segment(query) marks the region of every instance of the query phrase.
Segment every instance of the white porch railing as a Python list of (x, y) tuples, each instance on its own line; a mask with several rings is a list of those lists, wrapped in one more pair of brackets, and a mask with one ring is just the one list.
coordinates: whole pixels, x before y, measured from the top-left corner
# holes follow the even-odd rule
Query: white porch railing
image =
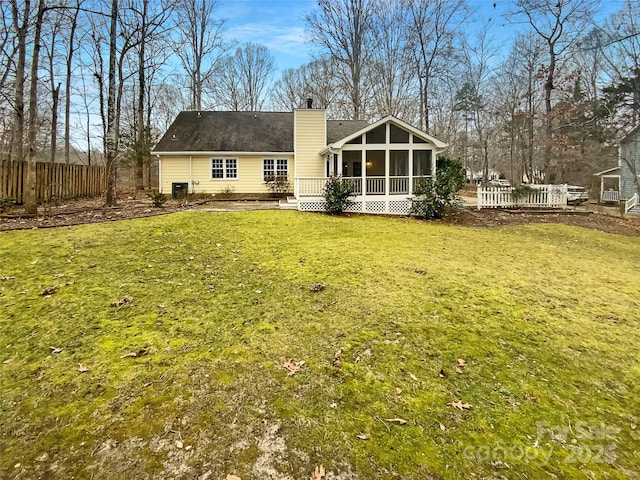
[(355, 195), (361, 195), (362, 193), (362, 178), (360, 177), (343, 177), (343, 182), (350, 182), (353, 189)]
[(626, 213), (640, 205), (640, 198), (638, 194), (639, 193), (635, 193), (630, 199), (625, 202), (625, 213)]
[[(394, 195), (405, 195), (409, 194), (410, 177), (406, 176), (398, 176), (388, 177), (389, 191), (386, 193), (387, 177), (366, 177), (366, 195), (383, 195), (387, 194)], [(322, 196), (323, 190), (328, 178), (326, 177), (299, 177), (295, 179), (296, 186), (295, 191), (298, 197), (313, 197)], [(342, 182), (350, 182), (353, 188), (355, 195), (363, 195), (363, 177), (342, 177)], [(417, 181), (422, 177), (414, 177), (413, 181), (414, 189)]]
[(409, 194), (409, 176), (406, 177), (390, 177), (389, 180), (390, 183), (389, 188), (389, 193), (393, 195), (396, 194)]
[(601, 201), (608, 202), (619, 202), (620, 198), (620, 194), (619, 191), (613, 190), (605, 190), (604, 192), (603, 190), (601, 197)]
[(512, 194), (514, 187), (478, 187), (477, 194), (477, 199), (478, 209), (487, 208), (537, 207), (538, 208), (557, 208), (567, 206), (567, 185), (531, 185), (534, 191), (519, 199), (514, 199)]
[(381, 195), (385, 194), (385, 185), (386, 181), (385, 177), (366, 177), (366, 195)]
[(321, 196), (325, 185), (328, 179), (329, 178), (323, 177), (310, 177), (306, 178), (295, 178), (295, 192), (298, 197), (303, 196)]

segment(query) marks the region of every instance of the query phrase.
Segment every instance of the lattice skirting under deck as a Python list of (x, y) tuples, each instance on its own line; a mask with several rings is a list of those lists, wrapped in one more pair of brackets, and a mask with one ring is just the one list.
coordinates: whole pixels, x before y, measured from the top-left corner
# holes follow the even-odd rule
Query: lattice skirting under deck
[[(408, 200), (367, 200), (365, 201), (355, 201), (350, 203), (344, 212), (357, 213), (387, 214), (404, 215), (408, 215), (411, 208), (411, 202)], [(303, 211), (325, 211), (325, 204), (324, 200), (314, 199), (308, 199), (300, 198), (298, 201), (298, 210)]]

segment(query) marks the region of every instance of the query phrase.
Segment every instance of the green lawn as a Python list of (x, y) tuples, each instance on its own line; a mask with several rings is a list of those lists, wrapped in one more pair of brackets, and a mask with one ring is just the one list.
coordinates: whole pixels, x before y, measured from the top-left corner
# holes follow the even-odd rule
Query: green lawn
[[(633, 478), (640, 469), (640, 313), (640, 239), (560, 225), (534, 225), (496, 229), (462, 228), (407, 219), (364, 216), (341, 218), (295, 212), (264, 211), (240, 213), (183, 213), (138, 220), (65, 228), (0, 233), (0, 355), (0, 478), (224, 478), (231, 473), (246, 479), (305, 479), (320, 464), (336, 478), (458, 479), (463, 478)], [(306, 362), (291, 377), (282, 363)], [(110, 304), (127, 295), (133, 300), (118, 307)], [(308, 289), (316, 281), (326, 286), (320, 293)], [(42, 296), (43, 289), (58, 285), (56, 294)]]

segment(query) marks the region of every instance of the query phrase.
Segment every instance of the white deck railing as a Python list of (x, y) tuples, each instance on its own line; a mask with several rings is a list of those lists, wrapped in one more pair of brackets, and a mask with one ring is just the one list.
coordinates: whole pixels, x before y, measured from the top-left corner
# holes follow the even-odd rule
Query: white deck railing
[[(366, 195), (407, 195), (411, 192), (409, 188), (411, 181), (411, 177), (407, 176), (399, 176), (385, 177), (379, 176), (371, 177), (366, 177)], [(296, 187), (295, 191), (298, 197), (317, 197), (322, 196), (324, 187), (329, 177), (299, 177), (295, 179)], [(363, 177), (342, 177), (343, 182), (350, 182), (356, 196), (363, 195)], [(411, 191), (415, 190), (415, 186), (420, 179), (429, 177), (413, 177), (413, 187)]]
[(478, 187), (477, 192), (477, 197), (478, 209), (487, 208), (502, 208), (525, 207), (550, 208), (557, 208), (567, 206), (567, 185), (531, 185), (534, 191), (519, 199), (514, 199), (512, 194), (514, 187)]
[(625, 202), (625, 213), (626, 213), (640, 205), (640, 198), (638, 194), (639, 193), (635, 193), (630, 199)]
[(385, 177), (366, 177), (366, 195), (381, 195), (385, 194), (385, 187), (386, 181)]
[(619, 202), (620, 198), (620, 194), (619, 191), (613, 190), (605, 190), (607, 191), (603, 191), (601, 197), (601, 201), (608, 202)]

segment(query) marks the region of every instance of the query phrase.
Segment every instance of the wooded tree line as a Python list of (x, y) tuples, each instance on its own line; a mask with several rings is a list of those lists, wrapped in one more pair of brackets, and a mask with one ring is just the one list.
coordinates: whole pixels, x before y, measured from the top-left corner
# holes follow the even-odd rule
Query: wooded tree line
[[(613, 161), (615, 139), (640, 120), (640, 48), (639, 25), (640, 3), (630, 0), (603, 22), (594, 23), (595, 0), (514, 0), (509, 15), (495, 18), (479, 29), (465, 0), (321, 0), (306, 14), (307, 35), (315, 60), (277, 76), (274, 57), (264, 45), (237, 42), (227, 36), (216, 0), (2, 0), (0, 10), (0, 158), (29, 160), (25, 201), (28, 209), (36, 209), (29, 188), (35, 189), (35, 160), (106, 164), (109, 177), (106, 203), (113, 204), (117, 165), (133, 165), (138, 188), (142, 188), (144, 167), (151, 161), (149, 150), (180, 110), (288, 110), (302, 106), (306, 98), (313, 97), (315, 106), (326, 108), (330, 118), (376, 119), (391, 113), (450, 144), (448, 155), (460, 157), (473, 170), (495, 166), (514, 182), (540, 180), (543, 171), (547, 181), (578, 181)], [(508, 45), (491, 35), (497, 22), (527, 27)]]

